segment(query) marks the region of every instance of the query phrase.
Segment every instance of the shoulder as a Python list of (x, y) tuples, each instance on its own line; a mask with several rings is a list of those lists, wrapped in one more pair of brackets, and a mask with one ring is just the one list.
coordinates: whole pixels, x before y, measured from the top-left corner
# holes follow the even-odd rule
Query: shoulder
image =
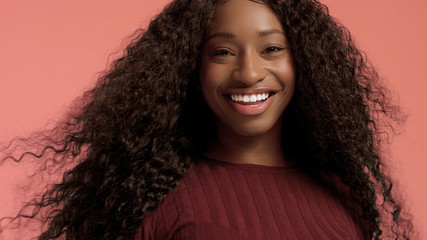
[(178, 232), (183, 219), (189, 214), (194, 211), (194, 204), (197, 205), (200, 200), (198, 196), (203, 196), (203, 189), (200, 178), (201, 173), (208, 170), (210, 168), (206, 163), (197, 163), (193, 164), (184, 177), (179, 182), (176, 188), (169, 193), (165, 198), (162, 204), (144, 218), (142, 226), (137, 233), (136, 239), (172, 239), (172, 236)]

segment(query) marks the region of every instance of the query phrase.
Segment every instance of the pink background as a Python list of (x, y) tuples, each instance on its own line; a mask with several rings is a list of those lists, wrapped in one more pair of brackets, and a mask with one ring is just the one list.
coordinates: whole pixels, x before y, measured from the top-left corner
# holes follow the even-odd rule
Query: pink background
[[(12, 137), (45, 127), (52, 120), (63, 114), (66, 106), (85, 89), (91, 87), (99, 72), (106, 68), (109, 55), (113, 53), (108, 62), (121, 54), (122, 40), (137, 28), (146, 26), (149, 21), (170, 0), (127, 0), (123, 1), (109, 0), (73, 1), (42, 0), (38, 1), (1, 0), (0, 8), (0, 142), (6, 143)], [(427, 182), (426, 163), (427, 147), (423, 138), (427, 135), (426, 87), (427, 89), (427, 30), (427, 1), (423, 0), (398, 1), (394, 0), (359, 0), (355, 1), (323, 0), (329, 7), (331, 14), (339, 19), (353, 34), (359, 47), (365, 51), (384, 79), (388, 87), (398, 94), (400, 103), (403, 109), (409, 116), (403, 134), (395, 136), (390, 147), (391, 164), (394, 176), (399, 182), (398, 187), (406, 197), (406, 202), (414, 216), (416, 225), (423, 231), (422, 236), (427, 236), (423, 227), (427, 227)], [(19, 175), (2, 168), (0, 172), (0, 216), (11, 213), (11, 209), (18, 205), (12, 182), (19, 180)]]

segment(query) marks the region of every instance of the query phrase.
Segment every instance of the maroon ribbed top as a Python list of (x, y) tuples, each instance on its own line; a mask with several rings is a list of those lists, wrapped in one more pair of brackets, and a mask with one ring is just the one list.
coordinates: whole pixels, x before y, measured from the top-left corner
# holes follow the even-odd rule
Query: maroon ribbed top
[[(168, 194), (160, 207), (156, 209), (145, 218), (143, 225), (136, 235), (136, 239), (192, 239), (266, 239), (270, 240), (275, 239), (367, 239), (366, 232), (343, 202), (348, 199), (344, 193), (337, 194), (311, 178), (306, 174), (294, 167), (272, 167), (249, 164), (235, 164), (222, 162), (214, 160), (203, 160), (194, 165), (179, 183), (178, 187)], [(338, 177), (331, 184), (339, 186)]]

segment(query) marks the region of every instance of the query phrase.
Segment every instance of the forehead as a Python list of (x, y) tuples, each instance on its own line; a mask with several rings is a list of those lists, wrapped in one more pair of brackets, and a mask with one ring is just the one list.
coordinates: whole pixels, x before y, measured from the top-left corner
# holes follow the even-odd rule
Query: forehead
[(255, 30), (275, 29), (283, 31), (281, 24), (277, 17), (271, 9), (265, 4), (248, 0), (230, 0), (223, 3), (216, 11), (212, 23), (210, 27), (209, 32), (224, 31), (230, 31), (238, 29), (259, 28)]

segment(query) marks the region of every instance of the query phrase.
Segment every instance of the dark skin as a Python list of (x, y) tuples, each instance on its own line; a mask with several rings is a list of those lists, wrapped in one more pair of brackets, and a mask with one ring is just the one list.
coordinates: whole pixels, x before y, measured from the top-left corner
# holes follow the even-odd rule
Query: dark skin
[(281, 145), (281, 135), (283, 111), (291, 100), (294, 91), (295, 79), (295, 71), (284, 30), (276, 16), (266, 5), (246, 0), (231, 0), (222, 5), (217, 11), (208, 35), (203, 51), (200, 74), (201, 90), (207, 103), (216, 117), (217, 138), (205, 154), (209, 157), (226, 162), (252, 164), (280, 167), (290, 165), (290, 160), (286, 158)]

